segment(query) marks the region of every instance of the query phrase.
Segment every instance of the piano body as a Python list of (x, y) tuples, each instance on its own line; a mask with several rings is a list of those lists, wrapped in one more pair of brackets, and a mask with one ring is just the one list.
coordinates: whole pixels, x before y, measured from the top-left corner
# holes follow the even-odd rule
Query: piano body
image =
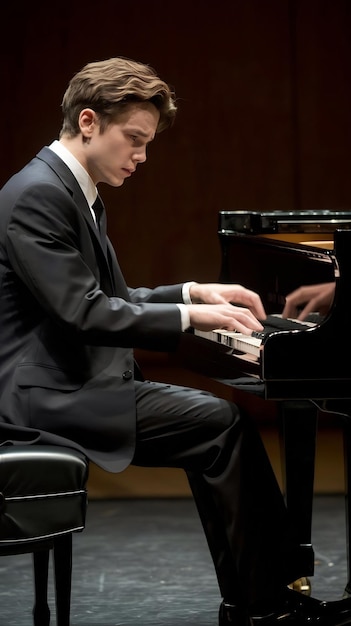
[[(336, 286), (334, 302), (328, 314), (315, 326), (306, 330), (280, 331), (269, 335), (263, 339), (256, 356), (241, 346), (238, 350), (190, 332), (184, 339), (182, 362), (184, 366), (246, 393), (259, 395), (266, 400), (276, 400), (281, 418), (284, 488), (287, 505), (300, 537), (301, 557), (307, 577), (314, 574), (314, 555), (311, 536), (315, 449), (319, 406), (330, 399), (337, 402), (351, 399), (351, 363), (348, 357), (351, 346), (351, 336), (344, 330), (348, 328), (351, 279), (351, 212), (319, 211), (280, 212), (220, 211), (218, 233), (222, 255), (220, 281), (240, 283), (260, 294), (268, 314), (281, 313), (286, 295), (300, 286), (335, 281)], [(349, 575), (346, 590), (350, 590), (351, 547), (347, 536)], [(351, 519), (351, 505), (346, 497), (346, 516)], [(345, 477), (351, 481), (351, 459)], [(346, 443), (351, 440), (351, 435), (344, 438)]]

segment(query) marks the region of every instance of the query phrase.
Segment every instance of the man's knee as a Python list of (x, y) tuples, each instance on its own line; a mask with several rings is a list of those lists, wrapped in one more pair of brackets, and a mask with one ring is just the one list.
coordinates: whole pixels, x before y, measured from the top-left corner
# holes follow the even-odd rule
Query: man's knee
[(233, 403), (224, 399), (216, 398), (216, 400), (213, 404), (213, 407), (209, 407), (209, 411), (207, 415), (207, 419), (209, 419), (217, 424), (217, 426), (221, 426), (224, 430), (228, 429), (234, 425), (239, 423), (241, 419), (239, 408)]

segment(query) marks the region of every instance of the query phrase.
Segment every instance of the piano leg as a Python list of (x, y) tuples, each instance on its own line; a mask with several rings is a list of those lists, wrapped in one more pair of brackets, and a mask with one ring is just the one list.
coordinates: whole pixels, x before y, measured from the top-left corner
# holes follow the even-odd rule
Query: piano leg
[(344, 464), (345, 518), (346, 542), (347, 574), (347, 583), (344, 590), (344, 597), (351, 597), (351, 547), (350, 543), (351, 531), (350, 527), (351, 521), (351, 500), (349, 492), (351, 484), (351, 400), (347, 398), (340, 400), (331, 400), (326, 402), (325, 409), (343, 420), (342, 421), (344, 456)]
[(351, 500), (349, 495), (349, 491), (351, 483), (351, 416), (345, 418), (343, 429), (344, 455), (345, 481), (345, 502), (346, 524), (346, 535), (347, 557), (347, 567), (348, 581), (345, 588), (345, 596), (351, 596), (351, 557), (350, 534), (351, 512)]
[(281, 442), (283, 485), (287, 507), (295, 530), (300, 541), (300, 556), (303, 570), (306, 578), (300, 579), (294, 584), (294, 588), (308, 595), (310, 591), (310, 585), (308, 577), (314, 575), (314, 553), (312, 543), (312, 519), (314, 484), (315, 456), (318, 414), (318, 409), (311, 403), (307, 401), (297, 401), (283, 401), (279, 403), (279, 408), (281, 424)]

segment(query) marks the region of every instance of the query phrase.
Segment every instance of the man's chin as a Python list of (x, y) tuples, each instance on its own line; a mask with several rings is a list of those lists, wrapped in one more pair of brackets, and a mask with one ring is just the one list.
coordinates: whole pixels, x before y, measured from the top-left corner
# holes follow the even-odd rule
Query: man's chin
[(125, 181), (125, 179), (119, 178), (120, 179), (116, 179), (113, 181), (109, 181), (109, 183), (108, 184), (113, 187), (119, 187), (123, 185)]

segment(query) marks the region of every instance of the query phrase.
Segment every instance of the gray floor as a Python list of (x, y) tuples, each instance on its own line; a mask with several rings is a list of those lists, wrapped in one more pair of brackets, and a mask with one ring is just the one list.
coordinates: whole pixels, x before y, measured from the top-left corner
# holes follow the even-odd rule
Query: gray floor
[[(71, 626), (217, 626), (217, 613), (220, 600), (212, 566), (195, 508), (191, 499), (178, 500), (136, 500), (94, 501), (89, 504), (86, 528), (83, 533), (74, 534)], [(327, 600), (340, 599), (347, 579), (344, 499), (340, 496), (316, 496), (314, 507), (313, 538), (316, 559), (315, 574), (311, 580), (313, 596)], [(32, 564), (30, 554), (0, 558), (0, 626), (32, 626), (31, 613), (33, 595)], [(52, 584), (50, 579), (50, 594), (52, 610), (52, 624), (55, 624)]]

